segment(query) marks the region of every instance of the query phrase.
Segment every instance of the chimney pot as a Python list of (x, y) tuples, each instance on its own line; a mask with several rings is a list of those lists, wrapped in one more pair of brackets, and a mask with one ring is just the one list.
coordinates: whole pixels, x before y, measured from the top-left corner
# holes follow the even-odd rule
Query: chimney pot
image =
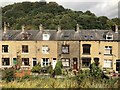
[(115, 25), (115, 33), (118, 33), (118, 27), (119, 26)]
[(22, 33), (26, 32), (25, 31), (25, 27), (26, 26), (22, 25)]
[(7, 31), (7, 26), (5, 21), (4, 24), (4, 32), (2, 33), (6, 33)]
[(39, 26), (39, 30), (42, 31), (43, 31), (43, 25), (41, 23)]

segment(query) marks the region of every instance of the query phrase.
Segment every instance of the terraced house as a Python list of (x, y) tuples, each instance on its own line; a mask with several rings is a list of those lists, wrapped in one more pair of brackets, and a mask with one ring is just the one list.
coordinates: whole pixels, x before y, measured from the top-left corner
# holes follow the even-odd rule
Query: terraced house
[(90, 64), (96, 60), (100, 62), (101, 67), (106, 70), (113, 70), (117, 71), (120, 70), (120, 33), (117, 26), (116, 26), (114, 30), (83, 30), (79, 29), (79, 25), (77, 25), (75, 30), (62, 30), (59, 25), (57, 30), (44, 30), (41, 24), (39, 27), (39, 30), (25, 30), (25, 28), (23, 25), (21, 30), (9, 30), (5, 24), (3, 32), (2, 29), (0, 32), (2, 36), (1, 35), (0, 48), (0, 68), (10, 67), (16, 65), (19, 61), (21, 68), (26, 69), (30, 69), (38, 63), (40, 63), (42, 67), (52, 64), (53, 68), (55, 67), (57, 60), (61, 60), (64, 67), (65, 68), (71, 68), (72, 70), (87, 69), (89, 68)]

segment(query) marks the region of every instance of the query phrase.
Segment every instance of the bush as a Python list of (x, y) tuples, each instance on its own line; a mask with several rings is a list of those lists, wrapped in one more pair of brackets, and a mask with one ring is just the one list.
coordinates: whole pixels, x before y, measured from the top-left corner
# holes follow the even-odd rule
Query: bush
[(62, 70), (63, 66), (61, 61), (58, 61), (56, 64), (56, 65), (54, 70), (56, 75), (61, 75), (62, 74)]
[(39, 73), (41, 69), (41, 66), (37, 64), (37, 65), (34, 66), (31, 70), (32, 72)]
[(47, 71), (50, 75), (51, 74), (53, 73), (53, 68), (51, 64), (50, 66), (47, 67)]
[(14, 80), (15, 78), (15, 71), (17, 71), (13, 68), (7, 68), (3, 70), (2, 75), (2, 79), (5, 80), (7, 81), (5, 82), (10, 82)]

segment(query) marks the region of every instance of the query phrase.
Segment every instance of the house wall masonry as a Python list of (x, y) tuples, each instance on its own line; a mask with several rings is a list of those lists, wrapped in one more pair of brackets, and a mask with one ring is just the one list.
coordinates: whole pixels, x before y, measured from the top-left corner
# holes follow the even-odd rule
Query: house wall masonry
[(23, 32), (19, 30), (7, 30), (7, 32), (3, 33), (2, 36), (2, 41), (0, 41), (0, 68), (11, 67), (15, 65), (15, 61), (18, 60), (20, 61), (21, 68), (26, 69), (31, 69), (36, 63), (40, 63), (42, 67), (43, 66), (46, 66), (50, 64), (50, 63), (54, 66), (57, 61), (61, 60), (64, 66), (64, 68), (69, 69), (76, 70), (83, 69), (89, 69), (90, 64), (94, 62), (94, 60), (99, 60), (101, 68), (104, 70), (108, 70), (112, 71), (113, 70), (118, 71), (117, 67), (120, 67), (120, 65), (117, 60), (120, 60), (120, 40), (119, 38), (120, 34), (115, 32), (111, 30), (76, 30), (78, 31), (72, 30), (61, 30), (59, 27), (59, 31), (55, 30), (24, 30), (24, 32)]

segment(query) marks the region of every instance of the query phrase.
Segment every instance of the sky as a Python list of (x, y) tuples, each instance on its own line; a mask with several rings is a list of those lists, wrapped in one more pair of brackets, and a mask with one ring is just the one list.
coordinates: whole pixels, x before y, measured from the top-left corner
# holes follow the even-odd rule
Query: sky
[[(118, 3), (120, 0), (45, 0), (48, 2), (52, 1), (56, 2), (66, 8), (67, 8), (77, 11), (81, 11), (85, 12), (85, 11), (89, 10), (94, 13), (98, 16), (106, 16), (110, 18), (114, 18), (118, 17), (119, 14), (118, 14), (120, 11), (120, 9), (119, 10), (118, 7), (119, 5), (119, 9), (120, 7), (120, 5)], [(38, 1), (37, 2), (41, 0), (0, 0), (0, 7), (4, 7), (6, 5), (15, 3), (19, 2), (28, 1), (34, 2)]]

